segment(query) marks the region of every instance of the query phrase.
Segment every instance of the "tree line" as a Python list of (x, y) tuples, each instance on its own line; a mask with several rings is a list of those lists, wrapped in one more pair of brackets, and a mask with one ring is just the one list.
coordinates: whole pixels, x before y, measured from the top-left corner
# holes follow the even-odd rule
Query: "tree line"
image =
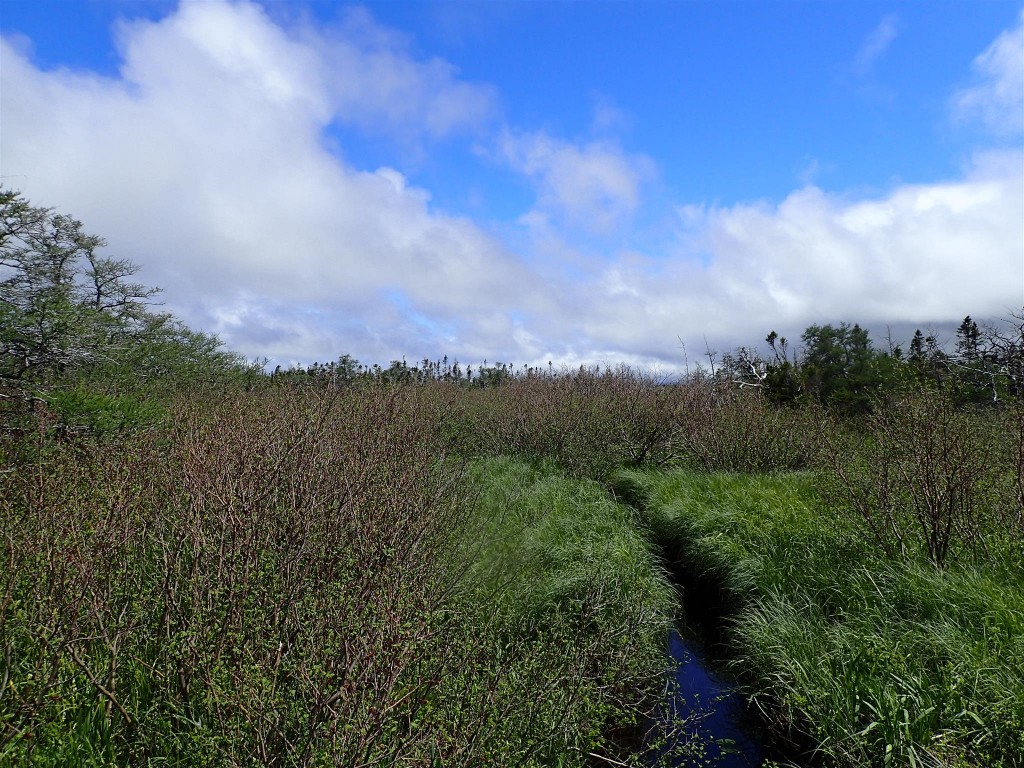
[(1012, 312), (1009, 319), (1000, 324), (988, 322), (981, 324), (967, 315), (957, 329), (952, 347), (941, 344), (934, 334), (916, 330), (906, 349), (890, 340), (884, 349), (874, 345), (867, 330), (858, 324), (812, 324), (801, 335), (802, 346), (796, 351), (787, 339), (772, 331), (765, 339), (769, 352), (765, 355), (752, 347), (741, 347), (722, 356), (719, 362), (709, 353), (712, 374), (739, 387), (760, 389), (769, 400), (778, 404), (821, 403), (848, 414), (868, 413), (877, 401), (917, 384), (942, 390), (961, 406), (985, 406), (1020, 399), (1024, 391), (1024, 310)]

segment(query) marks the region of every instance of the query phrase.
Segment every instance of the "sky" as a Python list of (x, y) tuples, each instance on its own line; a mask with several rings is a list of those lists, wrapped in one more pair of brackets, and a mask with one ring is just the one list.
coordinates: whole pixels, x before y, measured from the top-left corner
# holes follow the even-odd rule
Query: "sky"
[(140, 281), (162, 288), (162, 307), (246, 356), (288, 366), (352, 355), (367, 363), (428, 357), (534, 365), (629, 364), (667, 372), (697, 363), (706, 353), (759, 344), (771, 329), (794, 340), (812, 323), (857, 322), (871, 329), (875, 343), (906, 342), (916, 327), (948, 338), (965, 315), (996, 320), (1024, 306), (1024, 5), (994, 0), (911, 2), (776, 0), (581, 2), (534, 0), (339, 3), (322, 0), (5, 0), (0, 5), (0, 185), (82, 221), (86, 231), (106, 238), (108, 254), (138, 263)]

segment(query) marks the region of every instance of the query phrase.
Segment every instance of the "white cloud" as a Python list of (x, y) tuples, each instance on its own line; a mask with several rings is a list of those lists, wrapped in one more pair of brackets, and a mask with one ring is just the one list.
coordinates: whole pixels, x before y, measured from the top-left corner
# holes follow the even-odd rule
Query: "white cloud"
[(496, 94), (492, 87), (459, 80), (457, 67), (439, 58), (419, 62), (411, 57), (401, 39), (378, 26), (364, 9), (348, 10), (341, 30), (325, 37), (312, 32), (306, 36), (320, 52), (327, 66), (327, 87), (337, 106), (338, 119), (373, 130), (380, 129), (395, 133), (418, 135), (423, 131), (432, 139), (479, 129), (495, 116), (498, 108)]
[(876, 62), (886, 51), (898, 35), (899, 20), (895, 14), (888, 14), (882, 19), (877, 27), (866, 37), (854, 58), (853, 63), (854, 72), (862, 76), (867, 74)]
[(795, 191), (777, 205), (749, 204), (726, 207), (683, 206), (680, 210), (679, 246), (672, 258), (649, 258), (631, 254), (599, 275), (589, 305), (602, 307), (583, 319), (585, 333), (617, 348), (646, 349), (655, 337), (668, 341), (681, 334), (692, 349), (703, 349), (703, 334), (720, 348), (760, 339), (773, 327), (794, 337), (810, 323), (847, 320), (882, 329), (887, 324), (925, 324), (964, 316), (997, 317), (1024, 303), (1024, 186), (1020, 151), (984, 156), (961, 179), (930, 185), (905, 185), (875, 199), (846, 199), (811, 186)]
[(952, 106), (954, 117), (963, 121), (977, 121), (998, 135), (1018, 135), (1024, 132), (1024, 10), (1022, 10), (1013, 29), (1005, 31), (983, 52), (972, 62), (976, 80), (974, 85), (963, 89), (954, 94)]
[[(479, 116), (473, 87), (460, 84), (442, 62), (422, 63), (380, 45), (360, 59), (357, 44), (332, 53), (326, 36), (311, 42), (309, 29), (293, 33), (275, 25), (256, 4), (213, 1), (187, 3), (162, 21), (125, 24), (118, 32), (124, 60), (120, 78), (106, 78), (63, 70), (42, 72), (20, 51), (2, 41), (2, 91), (4, 123), (2, 162), (6, 183), (24, 191), (31, 200), (72, 213), (109, 240), (112, 252), (143, 264), (146, 282), (164, 287), (167, 306), (192, 325), (222, 333), (227, 343), (248, 354), (308, 358), (355, 350), (379, 357), (420, 346), (397, 307), (449, 319), (454, 328), (467, 328), (472, 313), (498, 313), (540, 301), (531, 276), (502, 245), (469, 221), (432, 210), (427, 191), (411, 187), (396, 170), (357, 171), (324, 148), (323, 129), (334, 120), (389, 124), (403, 131), (424, 115), (425, 132), (441, 134)], [(396, 73), (391, 85), (365, 98), (366, 80), (390, 72)], [(356, 90), (338, 96), (339, 60), (352, 63), (345, 75)]]
[(158, 22), (122, 22), (117, 29), (118, 44), (123, 58), (122, 77), (124, 82), (137, 87), (143, 97), (209, 98), (220, 101), (237, 93), (240, 106), (250, 107), (253, 101), (263, 101), (270, 107), (289, 107), (322, 122), (329, 118), (330, 107), (323, 95), (321, 64), (314, 52), (269, 23), (262, 9), (252, 4), (185, 0), (175, 14)]
[[(997, 316), (1024, 302), (1024, 155), (1017, 149), (979, 154), (959, 177), (932, 184), (903, 185), (871, 198), (836, 195), (807, 182), (778, 203), (679, 206), (679, 221), (661, 249), (594, 252), (597, 231), (629, 245), (629, 220), (642, 208), (644, 183), (656, 174), (653, 161), (610, 140), (568, 141), (540, 132), (505, 130), (495, 139), (500, 160), (536, 184), (537, 201), (512, 236), (524, 239), (521, 257), (468, 219), (446, 214), (396, 168), (355, 169), (327, 147), (326, 129), (338, 122), (419, 142), (494, 127), (496, 98), (491, 88), (463, 82), (448, 62), (413, 58), (404, 42), (357, 10), (333, 31), (277, 24), (256, 4), (223, 0), (191, 1), (161, 21), (124, 24), (118, 32), (124, 63), (119, 77), (37, 69), (22, 48), (1, 42), (3, 137), (0, 153), (5, 183), (22, 189), (33, 202), (74, 214), (110, 241), (112, 252), (143, 264), (142, 280), (166, 288), (167, 307), (197, 327), (221, 333), (233, 349), (282, 361), (326, 359), (346, 352), (381, 363), (405, 355), (452, 353), (473, 364), (483, 359), (521, 362), (682, 364), (678, 335), (687, 341), (691, 363), (703, 348), (703, 335), (718, 349), (758, 340), (772, 327), (794, 338), (809, 323), (847, 320), (875, 326)], [(1001, 36), (975, 64), (987, 79), (956, 97), (961, 112), (1006, 125), (1020, 28)]]
[(509, 166), (534, 180), (538, 189), (537, 207), (543, 214), (556, 216), (564, 223), (607, 234), (631, 216), (640, 202), (640, 186), (654, 174), (654, 164), (647, 156), (627, 153), (613, 141), (594, 141), (576, 144), (552, 137), (544, 133), (515, 133), (507, 130), (500, 140), (499, 153)]

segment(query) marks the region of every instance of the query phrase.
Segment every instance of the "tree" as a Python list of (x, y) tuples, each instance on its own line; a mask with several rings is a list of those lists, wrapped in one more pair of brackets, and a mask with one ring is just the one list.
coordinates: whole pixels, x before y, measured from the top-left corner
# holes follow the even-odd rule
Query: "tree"
[(1002, 329), (993, 325), (986, 328), (983, 333), (984, 343), (988, 357), (993, 361), (1004, 384), (1008, 395), (1019, 399), (1024, 397), (1024, 307), (1011, 313)]
[(1024, 308), (1019, 312), (1013, 312), (1004, 327), (988, 322), (980, 324), (967, 315), (956, 330), (955, 345), (950, 352), (943, 350), (933, 335), (925, 336), (918, 329), (910, 343), (908, 362), (919, 380), (948, 391), (958, 405), (978, 407), (998, 404), (1009, 398), (1020, 397), (1024, 389)]
[(838, 327), (827, 324), (809, 326), (802, 335), (804, 345), (802, 371), (806, 390), (823, 402), (837, 407), (846, 413), (862, 413), (870, 410), (872, 396), (882, 383), (882, 372), (878, 363), (879, 354), (873, 349), (868, 332), (856, 324), (841, 323)]
[(723, 355), (719, 372), (719, 376), (743, 389), (749, 388), (758, 389), (762, 388), (768, 375), (768, 364), (755, 349), (742, 346), (737, 348), (734, 352)]
[(151, 312), (151, 299), (160, 291), (131, 280), (139, 268), (129, 260), (100, 255), (106, 241), (85, 232), (79, 220), (30, 204), (19, 192), (0, 189), (0, 382), (26, 392), (75, 378), (121, 389), (153, 379), (182, 381), (258, 370), (236, 354), (225, 350), (217, 337), (192, 330), (168, 313)]
[(129, 280), (138, 268), (128, 260), (100, 256), (97, 251), (106, 244), (101, 238), (84, 232), (81, 223), (69, 216), (56, 214), (50, 209), (30, 205), (18, 192), (0, 189), (0, 371), (0, 378), (15, 381), (40, 379), (102, 358), (117, 346), (131, 339), (147, 321), (147, 302), (159, 291)]
[(957, 341), (955, 353), (949, 359), (952, 375), (957, 379), (959, 400), (977, 405), (986, 404), (996, 404), (1008, 397), (1020, 397), (1024, 372), (1024, 312), (1013, 313), (1005, 329), (987, 322), (982, 328), (967, 315), (957, 331)]
[(956, 334), (957, 338), (956, 351), (963, 361), (968, 362), (978, 361), (979, 356), (979, 343), (981, 336), (980, 330), (976, 322), (968, 314), (959, 326)]
[(781, 404), (791, 404), (797, 401), (803, 390), (799, 374), (798, 362), (795, 355), (790, 352), (789, 343), (786, 337), (780, 337), (776, 331), (772, 330), (765, 339), (775, 358), (767, 364), (766, 375), (764, 383), (764, 392), (770, 401)]

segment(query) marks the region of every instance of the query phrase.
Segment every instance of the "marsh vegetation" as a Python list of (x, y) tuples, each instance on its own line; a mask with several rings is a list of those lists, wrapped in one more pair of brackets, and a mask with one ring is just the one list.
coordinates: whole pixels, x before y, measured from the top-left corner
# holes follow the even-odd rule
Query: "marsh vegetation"
[(687, 590), (714, 607), (718, 657), (769, 734), (769, 753), (781, 764), (855, 766), (1019, 766), (1024, 764), (1024, 415), (1020, 397), (1024, 330), (1013, 323), (983, 328), (966, 318), (953, 351), (916, 337), (908, 351), (877, 351), (857, 326), (814, 326), (798, 354), (772, 333), (766, 358), (743, 348), (680, 380), (664, 381), (630, 369), (542, 370), (429, 361), (365, 367), (347, 356), (334, 363), (267, 374), (165, 316), (150, 315), (127, 263), (101, 261), (75, 221), (55, 221), (8, 194), (5, 207), (0, 419), (0, 763), (12, 765), (530, 765), (701, 764), (708, 755), (692, 727), (650, 733), (663, 694), (666, 644)]

